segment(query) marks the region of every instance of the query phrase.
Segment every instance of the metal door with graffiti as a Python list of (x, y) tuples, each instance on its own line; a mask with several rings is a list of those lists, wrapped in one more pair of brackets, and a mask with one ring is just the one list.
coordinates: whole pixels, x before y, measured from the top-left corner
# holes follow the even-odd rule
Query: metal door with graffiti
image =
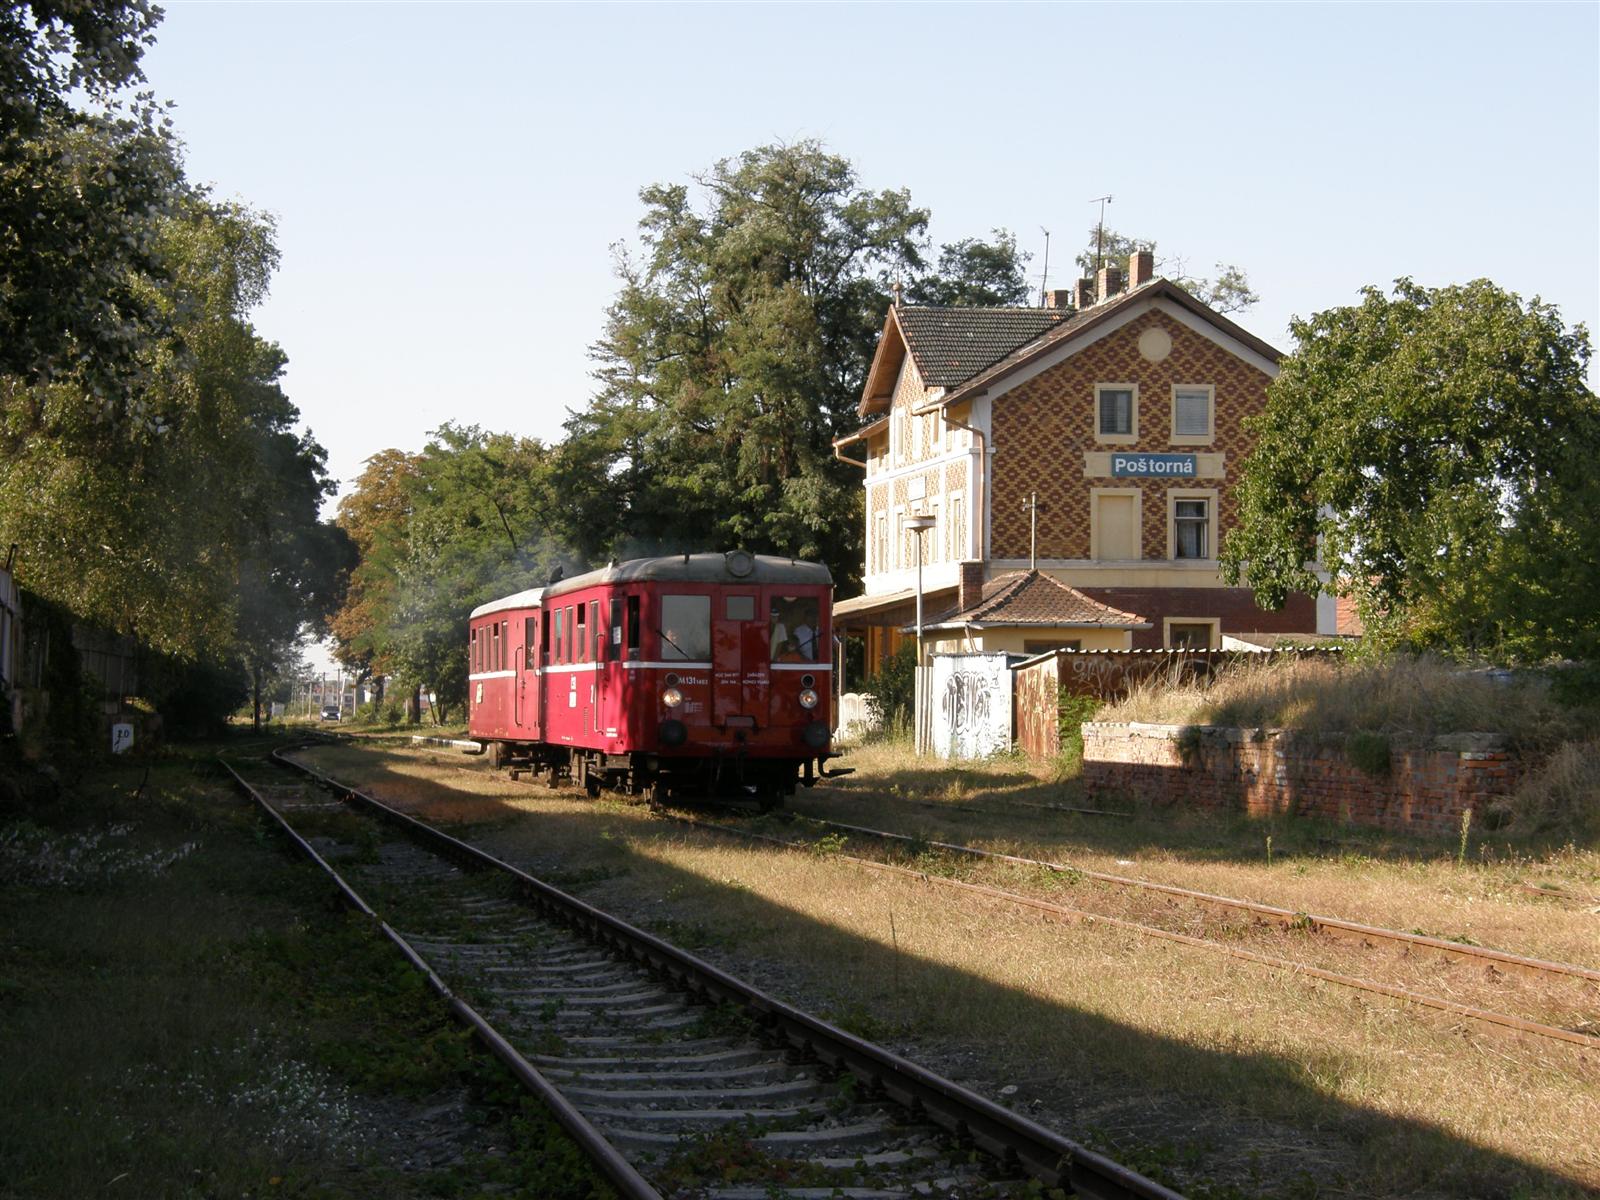
[(934, 753), (940, 758), (980, 758), (1009, 750), (1012, 738), (1012, 678), (1006, 653), (934, 655), (931, 661), (928, 703), (929, 713), (929, 743)]

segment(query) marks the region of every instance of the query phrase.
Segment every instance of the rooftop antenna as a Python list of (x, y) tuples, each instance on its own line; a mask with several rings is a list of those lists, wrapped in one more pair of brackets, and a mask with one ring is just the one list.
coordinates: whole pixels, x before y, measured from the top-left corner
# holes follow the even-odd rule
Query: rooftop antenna
[(892, 300), (893, 306), (897, 308), (901, 305), (902, 299), (902, 283), (898, 271), (892, 286)]
[(1050, 231), (1042, 226), (1039, 227), (1045, 238), (1044, 261), (1043, 270), (1041, 276), (1041, 288), (1039, 305), (1042, 309), (1046, 303), (1049, 257)]
[(1104, 215), (1106, 206), (1114, 199), (1111, 194), (1091, 199), (1090, 203), (1098, 203), (1100, 207), (1100, 215), (1097, 227), (1096, 258), (1096, 270), (1098, 271), (1103, 265)]

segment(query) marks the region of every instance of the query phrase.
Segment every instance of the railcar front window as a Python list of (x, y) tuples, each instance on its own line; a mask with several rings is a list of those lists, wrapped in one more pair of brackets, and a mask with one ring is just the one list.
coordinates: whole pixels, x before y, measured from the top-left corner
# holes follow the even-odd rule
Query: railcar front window
[(662, 644), (661, 658), (665, 661), (709, 661), (711, 657), (711, 605), (709, 596), (684, 596), (664, 595), (661, 601), (661, 624), (658, 630)]
[(820, 633), (819, 617), (820, 607), (818, 597), (779, 596), (773, 598), (770, 609), (771, 627), (771, 657), (773, 662), (814, 662), (818, 660)]

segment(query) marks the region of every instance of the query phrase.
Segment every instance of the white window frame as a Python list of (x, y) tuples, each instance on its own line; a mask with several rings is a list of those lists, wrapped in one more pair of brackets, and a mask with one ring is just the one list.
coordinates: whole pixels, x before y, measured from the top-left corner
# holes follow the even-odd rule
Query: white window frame
[[(1092, 413), (1092, 422), (1095, 441), (1101, 444), (1129, 445), (1138, 441), (1140, 425), (1139, 410), (1139, 385), (1135, 382), (1099, 382), (1094, 385)], [(1102, 393), (1108, 391), (1126, 391), (1130, 393), (1130, 433), (1103, 433), (1101, 427), (1101, 417)]]
[(966, 559), (967, 543), (965, 525), (966, 519), (965, 490), (958, 490), (949, 493), (948, 527), (949, 560), (957, 563)]
[[(1219, 489), (1199, 489), (1169, 488), (1166, 493), (1167, 523), (1167, 558), (1173, 561), (1196, 562), (1216, 562), (1218, 548), (1218, 523)], [(1181, 500), (1207, 500), (1207, 555), (1202, 558), (1189, 558), (1179, 559), (1177, 552), (1177, 503)]]
[[(1215, 440), (1215, 386), (1208, 384), (1182, 384), (1174, 383), (1171, 388), (1170, 445), (1209, 445)], [(1180, 434), (1177, 425), (1177, 405), (1179, 392), (1191, 394), (1204, 392), (1207, 399), (1206, 430), (1204, 434)]]

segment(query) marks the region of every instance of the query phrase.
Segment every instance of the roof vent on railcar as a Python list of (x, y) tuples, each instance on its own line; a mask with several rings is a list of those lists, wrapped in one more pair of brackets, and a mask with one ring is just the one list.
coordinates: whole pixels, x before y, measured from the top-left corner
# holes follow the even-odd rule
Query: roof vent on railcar
[(729, 574), (736, 578), (745, 578), (751, 574), (755, 566), (754, 556), (747, 551), (741, 549), (725, 553), (725, 565)]

